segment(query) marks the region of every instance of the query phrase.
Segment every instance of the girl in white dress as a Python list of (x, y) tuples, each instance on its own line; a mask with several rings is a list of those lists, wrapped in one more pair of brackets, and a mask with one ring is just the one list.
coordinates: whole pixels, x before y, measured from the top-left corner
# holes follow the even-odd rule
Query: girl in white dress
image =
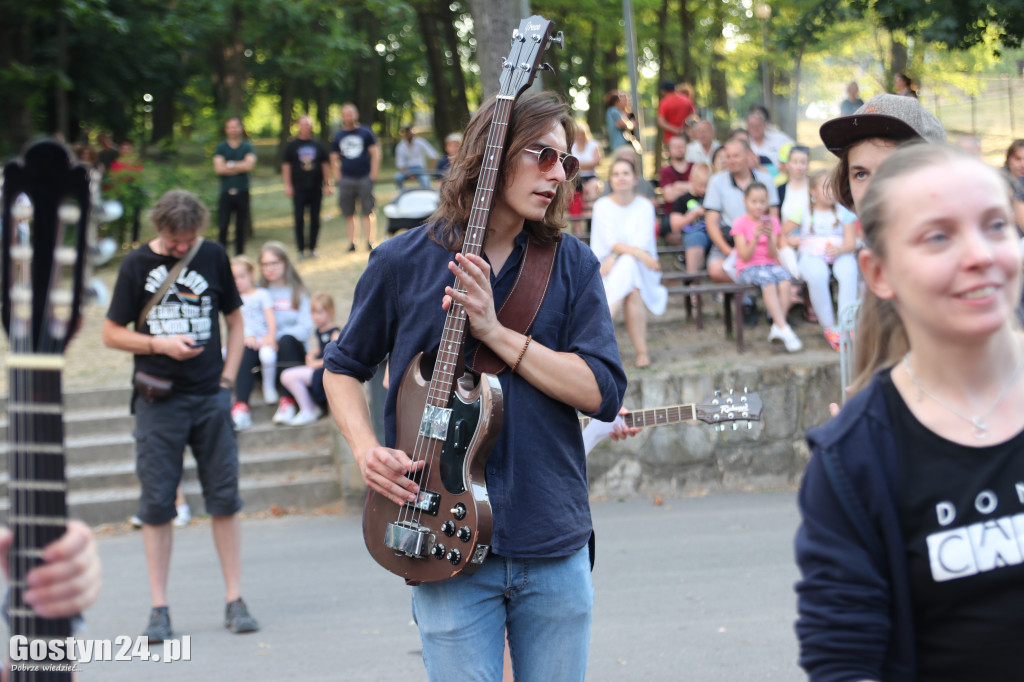
[(636, 353), (635, 366), (644, 368), (650, 364), (646, 336), (646, 309), (659, 316), (665, 312), (668, 291), (661, 284), (661, 269), (657, 257), (655, 237), (655, 210), (652, 201), (636, 193), (638, 181), (635, 165), (630, 159), (615, 159), (611, 167), (609, 179), (611, 193), (597, 200), (594, 205), (590, 246), (601, 263), (601, 272), (612, 316), (616, 316), (619, 308), (623, 308), (626, 328)]

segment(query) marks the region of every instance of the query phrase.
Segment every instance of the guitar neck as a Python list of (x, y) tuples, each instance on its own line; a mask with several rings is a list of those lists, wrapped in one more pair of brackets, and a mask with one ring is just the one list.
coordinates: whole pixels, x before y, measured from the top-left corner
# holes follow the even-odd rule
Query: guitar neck
[(8, 358), (9, 369), (8, 432), (9, 509), (8, 522), (14, 536), (9, 556), (10, 582), (10, 630), (12, 635), (24, 635), (31, 639), (67, 638), (71, 635), (70, 618), (48, 619), (39, 617), (24, 603), (25, 577), (30, 570), (43, 562), (42, 549), (65, 533), (67, 521), (62, 390), (62, 373), (60, 369), (32, 369), (16, 366), (37, 360), (45, 364), (55, 364), (62, 360), (62, 356), (39, 356), (10, 354)]
[[(478, 255), (482, 253), (489, 213), (493, 202), (494, 191), (502, 159), (505, 140), (514, 99), (499, 97), (489, 131), (484, 158), (461, 251), (462, 255)], [(461, 304), (453, 303), (448, 312), (428, 396), (428, 404), (438, 407), (447, 407), (453, 389), (457, 371), (461, 367), (467, 320), (465, 309)], [(465, 293), (465, 286), (456, 278), (453, 287), (457, 292)]]
[[(647, 428), (672, 424), (694, 419), (696, 410), (695, 404), (683, 404), (674, 406), (655, 408), (629, 413), (622, 416), (624, 422), (627, 427), (634, 427)], [(587, 424), (591, 421), (590, 417), (580, 416), (580, 422), (581, 428), (585, 428)]]

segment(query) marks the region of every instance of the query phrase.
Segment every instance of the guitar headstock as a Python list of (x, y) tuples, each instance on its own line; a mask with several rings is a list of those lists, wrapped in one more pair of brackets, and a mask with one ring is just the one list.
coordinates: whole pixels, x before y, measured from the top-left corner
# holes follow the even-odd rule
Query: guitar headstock
[(52, 140), (45, 140), (31, 145), (21, 161), (10, 162), (4, 168), (2, 206), (2, 253), (0, 257), (0, 290), (3, 324), (8, 333), (11, 353), (62, 354), (78, 324), (83, 293), (89, 215), (91, 206), (90, 179), (86, 166), (72, 163), (72, 157), (65, 146)]
[(535, 15), (522, 20), (518, 28), (513, 32), (511, 49), (508, 56), (503, 62), (499, 95), (515, 98), (533, 82), (538, 68), (550, 67), (538, 63), (541, 56), (552, 43), (562, 46), (564, 38), (561, 30), (553, 36), (551, 34), (554, 24), (540, 16)]
[(748, 429), (752, 426), (749, 422), (760, 421), (763, 407), (762, 401), (756, 392), (751, 393), (746, 391), (740, 394), (730, 390), (724, 396), (721, 391), (716, 391), (714, 395), (695, 405), (695, 418), (703, 422), (714, 425), (721, 430), (725, 431), (725, 423), (733, 422), (733, 430), (738, 429), (738, 422), (746, 421)]

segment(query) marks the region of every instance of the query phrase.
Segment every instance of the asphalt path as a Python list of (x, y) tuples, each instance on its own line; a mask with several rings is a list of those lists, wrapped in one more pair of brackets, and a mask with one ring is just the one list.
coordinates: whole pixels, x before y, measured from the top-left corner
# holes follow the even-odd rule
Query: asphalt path
[[(660, 506), (647, 499), (593, 502), (598, 551), (594, 579), (596, 596), (588, 681), (682, 681), (805, 680), (796, 663), (793, 537), (798, 521), (794, 492), (786, 492), (727, 493), (665, 500)], [(158, 645), (137, 648), (133, 660), (95, 661), (80, 666), (80, 681), (341, 680), (380, 682), (425, 680), (418, 635), (410, 614), (409, 590), (400, 579), (378, 567), (364, 550), (358, 513), (250, 519), (243, 521), (244, 597), (263, 628), (255, 634), (233, 635), (223, 627), (223, 585), (207, 521), (176, 530), (170, 588), (171, 617), (176, 637), (189, 636), (190, 661), (142, 661), (142, 651), (165, 658), (175, 652)], [(111, 640), (112, 656), (137, 637), (146, 624), (149, 600), (140, 531), (100, 537), (99, 545), (104, 567), (104, 588), (98, 603), (89, 610), (82, 640)]]

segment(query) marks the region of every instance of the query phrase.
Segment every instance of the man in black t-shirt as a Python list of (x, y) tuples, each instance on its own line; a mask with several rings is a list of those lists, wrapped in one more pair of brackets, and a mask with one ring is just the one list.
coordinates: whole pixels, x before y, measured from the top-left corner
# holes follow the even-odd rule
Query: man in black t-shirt
[(310, 214), (309, 257), (317, 257), (316, 248), (320, 225), (320, 215), (323, 193), (331, 194), (329, 155), (324, 146), (312, 136), (312, 123), (309, 116), (303, 115), (298, 120), (298, 135), (286, 145), (282, 167), (282, 174), (286, 196), (292, 197), (294, 213), (294, 224), (297, 252), (300, 259), (307, 257), (304, 224), (305, 210), (308, 205)]
[[(208, 211), (194, 195), (179, 189), (164, 194), (151, 213), (157, 236), (128, 255), (121, 266), (103, 329), (103, 342), (109, 347), (134, 353), (134, 371), (173, 381), (171, 396), (159, 401), (134, 394), (132, 407), (136, 418), (136, 471), (142, 490), (137, 514), (143, 525), (152, 608), (144, 635), (153, 643), (172, 637), (166, 592), (172, 544), (172, 520), (176, 517), (175, 492), (182, 475), (184, 447), (189, 445), (196, 461), (206, 508), (212, 518), (213, 534), (226, 584), (226, 627), (237, 633), (259, 629), (241, 598), (240, 527), (237, 514), (243, 504), (238, 492), (238, 445), (230, 420), (231, 394), (244, 343), (241, 302), (223, 246), (204, 240), (167, 288), (161, 287), (180, 260), (190, 252), (208, 221)], [(223, 313), (227, 325), (226, 355), (222, 360), (219, 318)], [(158, 293), (142, 322), (143, 311)]]

